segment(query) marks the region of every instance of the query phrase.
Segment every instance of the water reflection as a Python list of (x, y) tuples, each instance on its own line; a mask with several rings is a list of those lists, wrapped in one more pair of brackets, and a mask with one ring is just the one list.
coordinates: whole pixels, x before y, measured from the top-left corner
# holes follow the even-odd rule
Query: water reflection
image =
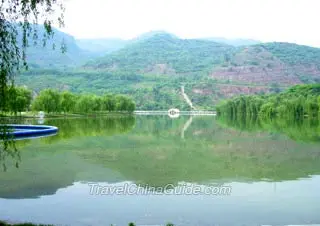
[(0, 173), (0, 180), (4, 182), (4, 186), (0, 187), (0, 197), (21, 198), (53, 194), (60, 188), (67, 187), (78, 181), (86, 183), (93, 182), (103, 182), (114, 183), (124, 181), (129, 181), (143, 187), (157, 187), (164, 188), (169, 184), (177, 187), (180, 182), (185, 182), (206, 185), (233, 182), (243, 182), (248, 183), (260, 181), (277, 182), (291, 180), (296, 180), (320, 174), (320, 153), (319, 144), (310, 142), (298, 142), (279, 132), (264, 131), (259, 127), (235, 129), (217, 123), (214, 117), (185, 117), (172, 120), (165, 116), (142, 116), (137, 118), (131, 117), (99, 118), (83, 119), (54, 119), (46, 120), (45, 124), (56, 126), (60, 129), (57, 136), (29, 141), (17, 141), (18, 148), (20, 144), (22, 162), (17, 170), (11, 169), (4, 173)]
[[(19, 168), (19, 165), (21, 161), (21, 158), (20, 153), (17, 148), (13, 139), (3, 138), (0, 141), (0, 164), (3, 171), (6, 172), (8, 167), (7, 162), (9, 161), (13, 162), (16, 168)], [(1, 130), (0, 134), (2, 132)], [(10, 159), (10, 160), (7, 159), (11, 158)]]
[(0, 120), (0, 165), (1, 167), (0, 172), (2, 169), (5, 173), (6, 172), (8, 167), (7, 162), (9, 158), (13, 161), (16, 168), (18, 168), (21, 160), (20, 153), (19, 153), (17, 148), (16, 147), (15, 142), (12, 136), (8, 135), (9, 129), (5, 124), (5, 121), (2, 117)]
[(46, 142), (51, 143), (63, 139), (69, 139), (74, 137), (97, 136), (111, 136), (119, 134), (124, 134), (133, 129), (135, 125), (135, 117), (131, 116), (119, 116), (117, 117), (111, 117), (89, 118), (74, 118), (50, 119), (46, 120), (45, 124), (53, 125), (59, 128), (59, 132), (57, 136), (45, 139)]
[[(320, 151), (317, 135), (318, 124), (307, 122), (296, 122), (295, 126), (283, 122), (225, 121), (211, 117), (180, 117), (172, 120), (166, 116), (139, 116), (129, 117), (56, 119), (46, 119), (44, 124), (56, 126), (60, 129), (57, 136), (31, 140), (16, 141), (16, 146), (20, 153), (21, 161), (18, 168), (8, 166), (6, 172), (0, 171), (0, 218), (11, 220), (30, 221), (44, 223), (79, 225), (108, 225), (112, 224), (126, 225), (130, 220), (140, 224), (162, 224), (169, 220), (177, 225), (210, 225), (213, 218), (217, 224), (235, 225), (240, 222), (253, 225), (272, 224), (309, 223), (319, 219), (318, 212), (320, 173)], [(183, 194), (173, 195), (144, 195), (155, 189), (161, 193), (173, 191), (181, 191), (183, 183), (206, 190), (210, 187), (232, 188), (231, 195), (187, 195)], [(90, 195), (90, 187), (92, 183), (112, 189), (127, 184), (142, 192), (135, 195)]]
[(8, 167), (11, 165), (18, 169), (21, 162), (20, 148), (23, 148), (27, 144), (33, 139), (44, 137), (53, 136), (57, 133), (51, 133), (47, 135), (29, 134), (21, 135), (17, 137), (12, 132), (17, 129), (7, 125), (16, 124), (20, 125), (25, 124), (29, 125), (34, 123), (32, 123), (33, 120), (21, 118), (1, 118), (0, 121), (0, 164), (2, 167), (2, 171), (6, 172)]
[(250, 132), (267, 131), (277, 133), (285, 134), (293, 140), (297, 141), (314, 142), (320, 142), (320, 127), (319, 120), (314, 118), (306, 118), (302, 120), (296, 120), (290, 119), (283, 118), (285, 119), (261, 119), (253, 117), (248, 117), (244, 116), (242, 117), (233, 118), (227, 117), (219, 117), (218, 120), (219, 124), (226, 126), (229, 128), (234, 128), (240, 131), (252, 131)]

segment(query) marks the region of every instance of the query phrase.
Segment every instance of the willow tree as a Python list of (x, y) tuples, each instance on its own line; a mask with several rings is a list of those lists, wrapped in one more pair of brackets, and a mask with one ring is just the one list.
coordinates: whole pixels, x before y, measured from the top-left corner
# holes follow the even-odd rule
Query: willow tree
[[(62, 28), (63, 24), (63, 18), (64, 8), (61, 0), (0, 0), (0, 114), (7, 107), (8, 101), (8, 91), (10, 87), (14, 86), (14, 82), (15, 76), (20, 69), (25, 68), (27, 69), (27, 63), (26, 59), (27, 51), (27, 47), (31, 44), (37, 44), (38, 39), (42, 41), (43, 45), (46, 45), (46, 40), (50, 39), (54, 34), (52, 27), (55, 23)], [(12, 140), (6, 137), (6, 126), (3, 126), (2, 120), (0, 120), (0, 165), (6, 170), (5, 160), (7, 156), (9, 156), (17, 161), (16, 166), (18, 168), (20, 156)], [(43, 24), (45, 32), (43, 33), (43, 37), (38, 37), (37, 24)]]
[[(62, 0), (0, 0), (0, 111), (4, 110), (6, 106), (8, 97), (7, 93), (8, 87), (14, 85), (14, 78), (18, 71), (23, 68), (28, 69), (26, 57), (27, 53), (27, 46), (36, 44), (40, 40), (45, 47), (46, 43), (46, 40), (50, 39), (54, 34), (52, 26), (56, 24), (61, 27), (64, 25), (64, 21), (63, 17), (64, 11)], [(45, 31), (42, 37), (38, 37), (37, 24), (42, 23)]]

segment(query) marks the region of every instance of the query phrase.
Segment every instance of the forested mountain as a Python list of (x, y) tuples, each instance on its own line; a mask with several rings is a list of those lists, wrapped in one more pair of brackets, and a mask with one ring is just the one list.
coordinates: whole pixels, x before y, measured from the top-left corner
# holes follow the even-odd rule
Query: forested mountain
[(233, 51), (233, 47), (223, 44), (202, 40), (180, 39), (170, 34), (164, 33), (157, 33), (151, 37), (142, 41), (131, 44), (125, 48), (101, 58), (88, 63), (84, 66), (91, 68), (107, 69), (111, 71), (122, 70), (144, 73), (160, 72), (163, 74), (170, 74), (194, 72), (200, 72), (211, 71), (214, 65), (218, 65), (223, 63), (225, 55)]
[[(60, 90), (70, 90), (77, 93), (91, 93), (102, 94), (106, 93), (125, 94), (133, 97), (137, 103), (137, 109), (167, 109), (171, 107), (177, 107), (183, 109), (188, 109), (188, 105), (184, 101), (181, 94), (181, 86), (184, 85), (186, 92), (195, 106), (200, 109), (212, 109), (220, 100), (242, 94), (256, 94), (278, 92), (290, 86), (298, 84), (310, 84), (320, 82), (320, 49), (288, 43), (262, 43), (255, 45), (237, 47), (206, 40), (194, 39), (181, 39), (173, 35), (159, 31), (148, 33), (130, 41), (118, 50), (106, 54), (102, 57), (93, 58), (80, 66), (71, 70), (61, 70), (60, 65), (54, 69), (43, 70), (43, 67), (26, 72), (18, 78), (18, 83), (26, 85), (37, 92), (45, 88), (56, 88)], [(78, 46), (74, 46), (74, 39), (70, 39), (71, 44), (67, 43), (67, 47), (77, 55)], [(54, 61), (47, 59), (47, 64)], [(75, 57), (70, 60), (79, 58)]]
[(101, 56), (114, 52), (123, 48), (130, 44), (137, 43), (148, 39), (158, 34), (164, 34), (167, 32), (163, 31), (150, 31), (132, 39), (126, 40), (118, 38), (112, 38), (90, 39), (76, 39), (76, 42), (79, 47), (84, 50), (91, 51), (89, 52), (98, 53), (100, 57)]
[(288, 43), (265, 43), (251, 46), (237, 47), (210, 41), (191, 39), (180, 39), (170, 34), (162, 33), (156, 33), (156, 34), (139, 42), (128, 45), (124, 48), (100, 58), (91, 61), (84, 65), (86, 68), (97, 69), (101, 69), (109, 71), (122, 71), (146, 74), (167, 74), (171, 75), (182, 74), (193, 74), (195, 73), (208, 76), (221, 81), (229, 81), (245, 83), (270, 85), (276, 83), (287, 85), (306, 83), (310, 83), (320, 81), (320, 49), (316, 48)]
[[(95, 53), (87, 51), (82, 49), (78, 46), (74, 37), (58, 30), (54, 28), (54, 36), (46, 41), (46, 45), (44, 46), (43, 38), (44, 30), (43, 26), (38, 25), (34, 28), (36, 28), (38, 32), (38, 38), (36, 44), (32, 37), (29, 37), (28, 41), (27, 56), (27, 60), (31, 68), (55, 68), (74, 67), (79, 66), (92, 58), (99, 56)], [(22, 39), (21, 30), (18, 39), (21, 42)], [(65, 53), (63, 53), (61, 49), (65, 47)]]

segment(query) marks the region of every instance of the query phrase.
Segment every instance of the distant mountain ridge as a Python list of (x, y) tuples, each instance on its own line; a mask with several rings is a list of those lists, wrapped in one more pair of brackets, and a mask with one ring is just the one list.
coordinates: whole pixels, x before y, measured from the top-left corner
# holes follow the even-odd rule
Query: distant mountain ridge
[[(232, 58), (237, 51), (246, 48), (256, 48), (264, 46), (266, 51), (272, 53), (274, 57), (287, 61), (284, 63), (293, 64), (298, 63), (305, 64), (307, 59), (308, 63), (313, 62), (317, 58), (319, 49), (313, 47), (298, 45), (291, 43), (281, 43), (273, 45), (269, 43), (262, 43), (256, 40), (244, 39), (211, 38), (191, 39), (182, 39), (175, 35), (161, 31), (153, 31), (145, 33), (131, 40), (124, 40), (116, 38), (96, 39), (76, 39), (72, 36), (58, 30), (54, 29), (55, 34), (52, 40), (49, 40), (46, 47), (42, 47), (41, 39), (36, 46), (32, 45), (32, 40), (29, 41), (30, 45), (27, 50), (27, 55), (30, 65), (37, 67), (53, 67), (57, 68), (62, 67), (77, 67), (81, 65), (91, 66), (94, 68), (101, 67), (109, 67), (110, 59), (114, 62), (113, 66), (120, 64), (126, 64), (125, 61), (131, 61), (140, 57), (140, 60), (150, 61), (149, 57), (153, 55), (153, 64), (147, 66), (167, 64), (171, 69), (173, 65), (185, 62), (188, 68), (194, 64), (195, 68), (194, 71), (200, 71), (208, 66), (211, 61), (212, 65), (224, 64), (226, 59)], [(67, 49), (66, 53), (62, 54), (60, 47), (63, 42)], [(40, 38), (44, 31), (42, 26), (38, 26), (39, 36)], [(129, 59), (121, 60), (121, 54), (128, 54)], [(211, 52), (204, 48), (211, 46)], [(203, 61), (197, 65), (193, 61)], [(52, 47), (54, 44), (56, 48), (53, 51)], [(136, 62), (131, 62), (133, 67)], [(143, 47), (147, 52), (143, 53)], [(146, 69), (140, 67), (140, 71)], [(180, 58), (186, 54), (184, 59)], [(190, 66), (188, 61), (192, 61)], [(148, 54), (143, 56), (140, 54)], [(171, 58), (166, 60), (167, 57)]]
[[(96, 54), (82, 49), (77, 45), (74, 37), (58, 30), (58, 29), (53, 28), (54, 36), (46, 41), (46, 45), (44, 47), (42, 39), (45, 32), (43, 26), (39, 25), (32, 25), (37, 31), (38, 38), (35, 42), (30, 36), (28, 40), (27, 55), (27, 59), (28, 63), (31, 68), (56, 68), (75, 67), (79, 66), (84, 63), (90, 59), (99, 56)], [(22, 44), (22, 30), (18, 27), (18, 43)], [(67, 52), (63, 53), (61, 47), (66, 47), (66, 51)]]
[[(130, 44), (146, 40), (153, 37), (153, 36), (158, 35), (164, 34), (172, 36), (172, 37), (180, 39), (179, 37), (171, 33), (161, 30), (156, 30), (154, 31), (147, 32), (140, 35), (135, 38), (128, 40), (117, 38), (84, 39), (76, 39), (77, 45), (84, 50), (94, 52), (107, 54), (121, 49)], [(212, 37), (210, 38), (198, 38), (201, 40), (213, 41), (216, 42), (229, 45), (236, 46), (253, 45), (261, 43), (260, 41), (249, 39), (228, 39), (221, 37)]]
[(87, 63), (84, 67), (95, 69), (102, 69), (110, 71), (129, 71), (137, 73), (174, 74), (196, 73), (204, 75), (211, 76), (217, 80), (256, 83), (270, 84), (279, 82), (286, 84), (296, 84), (315, 81), (320, 81), (320, 49), (312, 47), (299, 45), (290, 43), (260, 43), (255, 45), (235, 46), (224, 44), (203, 39), (182, 39), (167, 33), (156, 33), (148, 38), (136, 43), (130, 44), (123, 48), (110, 54)]
[(91, 68), (104, 68), (112, 71), (119, 70), (124, 70), (145, 73), (150, 73), (160, 69), (162, 74), (170, 73), (169, 74), (203, 71), (209, 70), (212, 65), (222, 64), (225, 54), (226, 54), (233, 50), (233, 47), (228, 45), (205, 40), (189, 39), (181, 39), (168, 33), (157, 33), (148, 38), (142, 39), (142, 41), (133, 42), (124, 48), (100, 58), (87, 63), (85, 66)]
[[(77, 39), (76, 42), (78, 46), (84, 50), (85, 50), (102, 54), (107, 54), (121, 49), (127, 46), (128, 45), (143, 41), (153, 37), (153, 36), (161, 34), (169, 34), (164, 31), (150, 31), (152, 32), (147, 32), (140, 35), (135, 38), (127, 40), (116, 38), (88, 39)], [(179, 38), (178, 37), (172, 34), (170, 34), (173, 37)]]
[(210, 38), (203, 38), (204, 40), (208, 40), (212, 41), (226, 44), (238, 47), (239, 46), (247, 46), (259, 44), (261, 43), (261, 41), (250, 39), (229, 39), (221, 37), (212, 37)]

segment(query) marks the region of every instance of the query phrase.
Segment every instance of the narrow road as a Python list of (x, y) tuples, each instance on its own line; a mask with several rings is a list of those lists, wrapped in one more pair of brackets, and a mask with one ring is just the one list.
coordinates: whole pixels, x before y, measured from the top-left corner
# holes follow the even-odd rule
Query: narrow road
[(191, 108), (191, 109), (196, 110), (196, 109), (193, 105), (191, 101), (185, 92), (184, 87), (185, 86), (181, 86), (181, 92), (183, 97), (188, 104)]

